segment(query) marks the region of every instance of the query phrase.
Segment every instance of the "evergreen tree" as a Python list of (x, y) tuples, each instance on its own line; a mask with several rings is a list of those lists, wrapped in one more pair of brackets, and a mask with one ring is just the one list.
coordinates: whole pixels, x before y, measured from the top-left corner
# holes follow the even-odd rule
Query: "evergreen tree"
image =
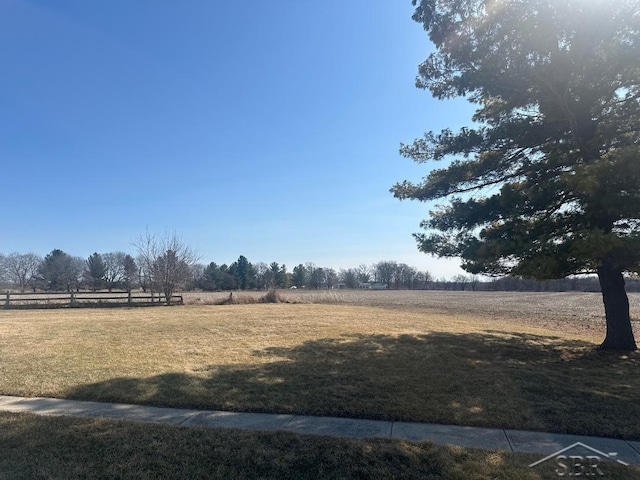
[(90, 285), (94, 292), (103, 287), (106, 268), (101, 255), (96, 252), (86, 259), (87, 276), (86, 280)]
[(276, 288), (280, 286), (279, 283), (281, 279), (280, 267), (277, 262), (273, 262), (269, 264), (269, 279), (268, 284), (269, 288)]
[(278, 272), (277, 277), (277, 286), (280, 288), (288, 288), (290, 285), (290, 275), (287, 271), (287, 268), (285, 264), (282, 264)]
[(60, 249), (53, 249), (44, 259), (39, 268), (39, 275), (42, 283), (45, 289), (53, 291), (70, 291), (78, 287), (84, 261), (71, 256)]
[(436, 209), (422, 225), (428, 232), (415, 235), (421, 251), (445, 257), (460, 257), (467, 272), (546, 279), (592, 273), (599, 277), (606, 315), (606, 336), (601, 348), (635, 350), (623, 273), (640, 270), (640, 12), (639, 0), (554, 0), (412, 0), (416, 8), (413, 19), (423, 25), (436, 49), (419, 68), (418, 87), (429, 90), (437, 99), (465, 97), (477, 106), (473, 127), (429, 133), (412, 144), (400, 146), (402, 154), (419, 162), (453, 160), (446, 166), (431, 171), (421, 183), (401, 182), (391, 189), (397, 198), (425, 201), (447, 198), (448, 204)]
[(126, 254), (123, 260), (123, 285), (127, 291), (131, 291), (135, 282), (136, 276), (138, 272), (138, 267), (134, 259), (130, 254)]
[(236, 262), (231, 265), (229, 269), (234, 277), (237, 287), (242, 290), (253, 288), (255, 281), (255, 272), (251, 263), (247, 259), (247, 258), (241, 255)]
[(304, 265), (300, 264), (293, 268), (292, 275), (292, 284), (298, 288), (302, 288), (306, 285), (307, 277), (307, 273)]

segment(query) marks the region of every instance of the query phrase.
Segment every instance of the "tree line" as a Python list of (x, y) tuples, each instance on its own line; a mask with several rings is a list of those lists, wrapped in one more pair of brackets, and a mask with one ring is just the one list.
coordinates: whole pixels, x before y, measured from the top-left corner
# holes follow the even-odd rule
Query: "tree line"
[(81, 257), (71, 255), (60, 249), (54, 249), (44, 257), (31, 252), (25, 254), (16, 252), (6, 255), (0, 253), (0, 284), (17, 289), (22, 292), (42, 290), (47, 291), (70, 291), (84, 289), (95, 291), (105, 289), (130, 289), (140, 284), (139, 278), (140, 272), (136, 260), (129, 254), (123, 252), (95, 253), (85, 259)]
[(94, 253), (87, 258), (73, 256), (60, 249), (54, 249), (43, 258), (33, 252), (25, 253), (16, 252), (6, 255), (0, 253), (0, 285), (16, 288), (23, 292), (28, 291), (49, 291), (110, 290), (119, 289), (130, 291), (135, 288), (140, 288), (144, 291), (163, 293), (168, 301), (176, 290), (192, 288), (193, 273), (196, 269), (197, 254), (175, 234), (160, 236), (147, 233), (133, 244), (137, 251), (136, 257), (124, 252)]
[[(339, 289), (416, 289), (472, 291), (599, 291), (599, 283), (596, 277), (574, 277), (545, 281), (508, 277), (488, 279), (473, 275), (457, 275), (450, 279), (436, 278), (428, 271), (421, 271), (404, 263), (393, 261), (381, 261), (370, 265), (362, 264), (356, 267), (336, 270), (329, 267), (320, 267), (311, 262), (298, 265), (289, 270), (285, 264), (260, 262), (252, 263), (242, 254), (231, 264), (199, 263), (195, 254), (176, 237), (160, 241), (151, 236), (138, 243), (136, 256), (121, 251), (93, 254), (86, 258), (71, 255), (60, 249), (54, 249), (44, 257), (31, 253), (0, 254), (0, 285), (23, 292), (28, 291), (127, 290), (140, 289), (146, 292), (159, 292), (169, 297), (177, 290), (227, 291), (232, 290), (266, 290), (274, 288)], [(640, 279), (627, 278), (628, 291), (640, 291)]]
[(393, 261), (382, 261), (372, 265), (363, 264), (357, 267), (336, 270), (329, 267), (321, 267), (311, 262), (296, 265), (289, 271), (286, 265), (275, 262), (268, 263), (262, 262), (252, 263), (243, 255), (230, 265), (219, 265), (214, 262), (207, 265), (195, 265), (194, 287), (204, 290), (262, 289), (283, 288), (331, 289), (340, 288), (386, 288), (409, 289), (424, 289), (434, 279), (429, 272), (419, 270), (406, 264)]
[(0, 284), (23, 292), (27, 291), (120, 290), (130, 290), (136, 288), (170, 294), (178, 289), (191, 290), (198, 289), (208, 291), (235, 290), (266, 290), (274, 288), (306, 288), (310, 289), (363, 288), (425, 289), (434, 279), (429, 272), (419, 270), (406, 264), (393, 261), (382, 261), (375, 264), (337, 270), (329, 267), (320, 267), (311, 262), (297, 265), (290, 272), (285, 264), (260, 262), (252, 263), (243, 255), (229, 265), (212, 262), (208, 264), (199, 263), (195, 254), (182, 242), (177, 239), (169, 241), (149, 237), (136, 244), (138, 251), (136, 256), (121, 251), (102, 253), (96, 252), (86, 258), (71, 255), (60, 249), (54, 249), (44, 257), (32, 252), (22, 253), (0, 254)]

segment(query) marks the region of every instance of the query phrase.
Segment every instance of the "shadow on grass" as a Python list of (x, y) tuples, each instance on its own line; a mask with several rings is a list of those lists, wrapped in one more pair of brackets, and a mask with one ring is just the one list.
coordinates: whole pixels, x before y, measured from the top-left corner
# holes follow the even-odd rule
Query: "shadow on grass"
[[(354, 439), (304, 436), (286, 432), (254, 432), (205, 428), (177, 428), (166, 425), (141, 424), (65, 417), (48, 417), (0, 412), (0, 452), (11, 452), (0, 456), (0, 477), (15, 479), (85, 479), (89, 478), (182, 479), (317, 479), (367, 479), (378, 478), (476, 480), (491, 478), (512, 478), (536, 480), (552, 477), (554, 467), (550, 463), (535, 469), (526, 467), (540, 456), (456, 448), (425, 443), (418, 444), (381, 439)], [(616, 480), (631, 479), (634, 471), (618, 468), (610, 478)]]
[(254, 352), (255, 362), (241, 365), (203, 365), (198, 371), (168, 373), (146, 378), (117, 378), (77, 387), (67, 392), (67, 398), (196, 408), (354, 417), (535, 430), (619, 437), (630, 439), (640, 438), (640, 424), (632, 419), (640, 418), (640, 356), (598, 351), (593, 344), (554, 337), (496, 331), (480, 333), (456, 334), (439, 332), (422, 335), (360, 335), (306, 342), (292, 348), (274, 347)]

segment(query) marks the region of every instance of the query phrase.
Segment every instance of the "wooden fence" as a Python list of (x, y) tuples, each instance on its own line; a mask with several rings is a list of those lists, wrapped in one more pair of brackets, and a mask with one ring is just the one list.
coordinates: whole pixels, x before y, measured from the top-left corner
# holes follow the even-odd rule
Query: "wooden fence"
[(81, 292), (29, 293), (6, 292), (0, 299), (0, 307), (7, 309), (24, 309), (63, 308), (95, 308), (128, 307), (183, 305), (183, 295), (172, 295), (168, 302), (163, 294), (155, 293), (107, 292)]

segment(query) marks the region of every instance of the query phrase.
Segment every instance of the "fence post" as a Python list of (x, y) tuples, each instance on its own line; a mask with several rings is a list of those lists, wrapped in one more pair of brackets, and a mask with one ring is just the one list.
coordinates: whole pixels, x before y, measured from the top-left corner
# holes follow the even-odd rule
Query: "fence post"
[(128, 293), (128, 300), (127, 298), (128, 305), (130, 308), (132, 301), (132, 297), (131, 290), (129, 290)]
[(73, 306), (75, 302), (74, 293), (72, 290), (70, 293), (70, 305)]
[(9, 309), (10, 301), (10, 292), (8, 291), (6, 291), (6, 295), (5, 306), (6, 309)]

